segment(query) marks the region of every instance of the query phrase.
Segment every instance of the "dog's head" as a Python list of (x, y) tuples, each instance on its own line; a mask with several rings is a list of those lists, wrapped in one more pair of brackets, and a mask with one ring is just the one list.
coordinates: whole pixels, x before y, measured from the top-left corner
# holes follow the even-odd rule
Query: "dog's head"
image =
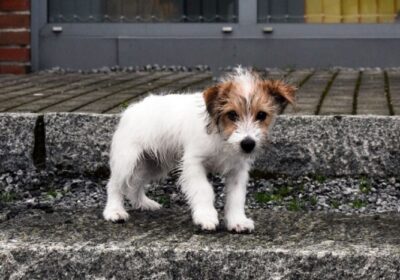
[(228, 75), (218, 84), (205, 90), (203, 95), (206, 105), (207, 111), (210, 117), (209, 130), (218, 132), (227, 143), (245, 154), (251, 154), (258, 147), (260, 147), (267, 137), (268, 133), (274, 122), (276, 115), (280, 113), (288, 103), (294, 104), (295, 100), (295, 92), (296, 88), (279, 80), (263, 80), (257, 74), (245, 69), (237, 68), (234, 74)]

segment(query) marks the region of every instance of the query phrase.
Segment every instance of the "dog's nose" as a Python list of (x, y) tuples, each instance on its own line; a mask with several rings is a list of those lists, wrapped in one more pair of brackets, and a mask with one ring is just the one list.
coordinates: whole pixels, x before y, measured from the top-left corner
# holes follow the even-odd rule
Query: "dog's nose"
[(242, 140), (240, 144), (243, 151), (247, 153), (251, 153), (254, 148), (256, 144), (254, 140), (249, 137), (246, 137), (246, 138)]

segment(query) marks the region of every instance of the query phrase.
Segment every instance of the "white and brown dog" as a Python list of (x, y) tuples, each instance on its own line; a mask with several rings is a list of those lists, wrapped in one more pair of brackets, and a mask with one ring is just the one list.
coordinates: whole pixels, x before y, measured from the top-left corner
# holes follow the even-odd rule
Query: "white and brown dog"
[(239, 67), (231, 74), (222, 79), (220, 83), (202, 92), (190, 94), (175, 94), (160, 96), (151, 96), (138, 103), (131, 106), (123, 113), (118, 127), (113, 137), (111, 151), (111, 177), (107, 186), (107, 203), (103, 214), (106, 220), (115, 221), (126, 220), (129, 216), (124, 207), (124, 196), (128, 198), (134, 208), (145, 210), (156, 210), (161, 207), (158, 203), (148, 198), (145, 193), (145, 185), (151, 181), (160, 179), (177, 166), (180, 170), (179, 183), (191, 207), (193, 222), (205, 230), (215, 230), (219, 223), (218, 214), (214, 206), (214, 194), (213, 189), (207, 178), (207, 172), (218, 172), (226, 177), (226, 190), (225, 221), (228, 230), (237, 232), (252, 231), (255, 223), (245, 215), (246, 186), (248, 181), (248, 173), (257, 153), (266, 141), (270, 129), (276, 116), (286, 103), (295, 103), (295, 88), (280, 81), (264, 80), (254, 73)]

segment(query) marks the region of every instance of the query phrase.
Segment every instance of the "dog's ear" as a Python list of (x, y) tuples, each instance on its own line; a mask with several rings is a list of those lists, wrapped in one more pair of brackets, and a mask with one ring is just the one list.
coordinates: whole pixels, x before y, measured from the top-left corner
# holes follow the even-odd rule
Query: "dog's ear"
[(206, 89), (203, 93), (203, 97), (206, 105), (206, 108), (209, 114), (212, 115), (215, 113), (215, 108), (218, 97), (218, 96), (220, 89), (220, 85), (216, 85)]
[(278, 80), (269, 80), (264, 82), (263, 87), (267, 94), (269, 94), (274, 98), (276, 102), (280, 107), (282, 109), (289, 103), (294, 106), (295, 104), (295, 96), (297, 88), (291, 85), (287, 84), (282, 81)]
[(203, 97), (206, 105), (207, 111), (213, 119), (214, 118), (217, 123), (218, 121), (219, 116), (221, 108), (221, 107), (226, 101), (226, 99), (229, 95), (232, 89), (233, 85), (231, 82), (223, 82), (211, 87), (206, 89), (203, 93)]

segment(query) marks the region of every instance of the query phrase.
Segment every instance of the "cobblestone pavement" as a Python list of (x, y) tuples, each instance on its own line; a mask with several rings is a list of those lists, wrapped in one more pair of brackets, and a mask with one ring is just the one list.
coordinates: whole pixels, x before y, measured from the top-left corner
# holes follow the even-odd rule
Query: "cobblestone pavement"
[[(82, 112), (105, 113), (118, 113), (131, 103), (136, 102), (151, 93), (170, 92), (184, 92), (201, 90), (215, 82), (211, 72), (194, 71), (190, 72), (175, 72), (161, 71), (125, 72), (118, 72), (81, 74), (83, 73), (61, 73), (53, 72), (35, 73), (22, 76), (0, 75), (0, 112)], [(400, 69), (342, 69), (334, 68), (324, 70), (303, 69), (287, 70), (275, 69), (263, 71), (263, 76), (272, 79), (283, 79), (299, 87), (297, 108), (287, 107), (282, 114), (319, 115), (359, 114), (388, 115), (400, 115)]]

